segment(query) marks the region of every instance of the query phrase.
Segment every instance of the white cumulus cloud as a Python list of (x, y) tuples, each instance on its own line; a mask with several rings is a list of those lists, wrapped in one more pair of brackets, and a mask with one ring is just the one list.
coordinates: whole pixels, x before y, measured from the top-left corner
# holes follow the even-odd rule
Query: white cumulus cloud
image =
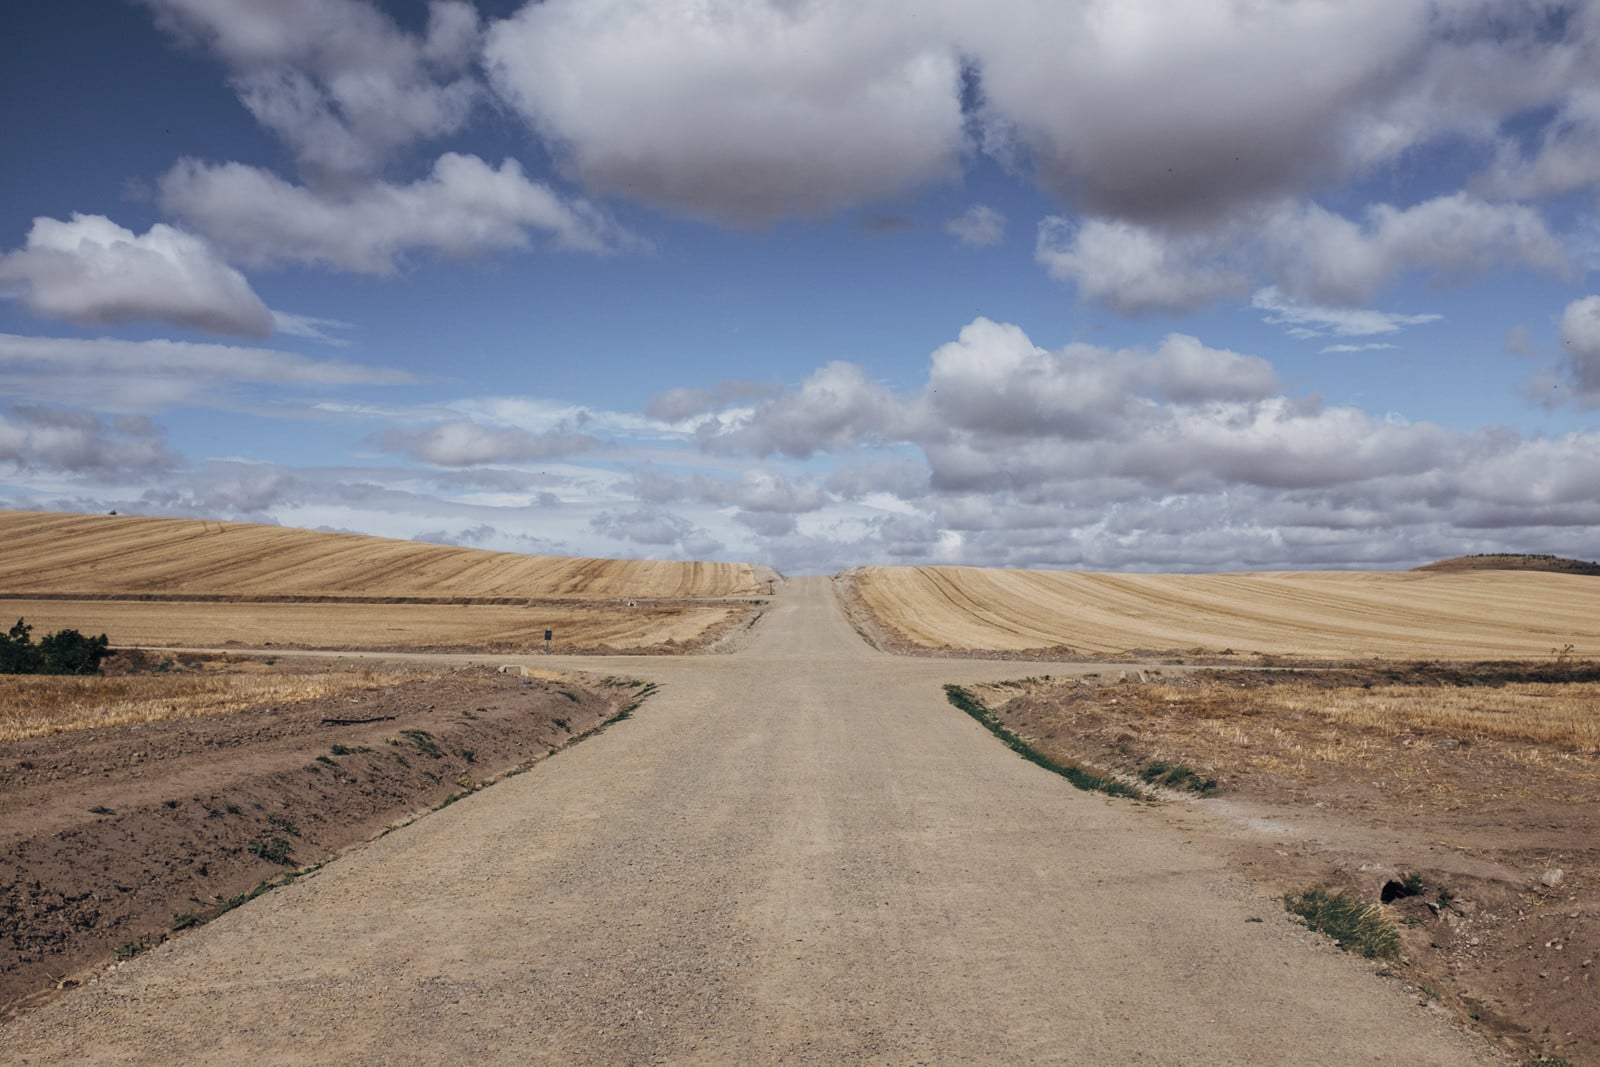
[(866, 5), (840, 0), (785, 4), (736, 0), (551, 0), (531, 5), (487, 31), (486, 64), (495, 87), (554, 149), (565, 168), (591, 188), (705, 219), (740, 225), (761, 225), (789, 215), (816, 215), (958, 173), (964, 142), (958, 49), (932, 18), (919, 18), (916, 6), (905, 1)]
[(529, 180), (516, 160), (507, 159), (495, 168), (476, 156), (447, 153), (436, 160), (430, 176), (402, 186), (378, 181), (336, 194), (292, 184), (265, 170), (237, 163), (210, 164), (184, 159), (160, 180), (162, 205), (209, 236), (231, 255), (251, 264), (297, 263), (379, 275), (396, 272), (409, 252), (421, 250), (458, 257), (531, 246), (533, 233), (544, 234), (556, 247), (594, 252), (638, 247), (637, 240), (616, 228), (586, 202), (565, 200), (546, 185)]
[(216, 333), (263, 337), (274, 331), (274, 316), (241, 273), (226, 264), (203, 239), (162, 223), (140, 236), (101, 215), (74, 214), (68, 221), (35, 217), (23, 248), (0, 256), (0, 291), (11, 294), (37, 313), (90, 326), (149, 320)]

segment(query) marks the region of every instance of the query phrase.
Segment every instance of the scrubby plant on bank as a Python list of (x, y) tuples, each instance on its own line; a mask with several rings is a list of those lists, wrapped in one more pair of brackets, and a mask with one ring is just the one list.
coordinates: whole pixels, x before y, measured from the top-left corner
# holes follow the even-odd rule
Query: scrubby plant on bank
[(985, 727), (1010, 749), (1030, 762), (1063, 777), (1079, 789), (1135, 799), (1147, 799), (1142, 791), (1117, 779), (1093, 773), (1074, 765), (1059, 763), (1034, 748), (1007, 727), (983, 701), (959, 685), (946, 684), (944, 688), (949, 702)]
[(109, 646), (106, 634), (91, 638), (74, 629), (65, 629), (45, 636), (35, 645), (31, 636), (32, 628), (21, 617), (6, 634), (0, 635), (0, 674), (90, 675), (98, 673), (101, 661), (108, 654)]
[(1400, 953), (1399, 931), (1378, 906), (1367, 903), (1345, 893), (1312, 889), (1299, 894), (1286, 894), (1284, 901), (1286, 909), (1304, 919), (1308, 927), (1332, 937), (1345, 950), (1358, 952), (1366, 958), (1397, 958)]

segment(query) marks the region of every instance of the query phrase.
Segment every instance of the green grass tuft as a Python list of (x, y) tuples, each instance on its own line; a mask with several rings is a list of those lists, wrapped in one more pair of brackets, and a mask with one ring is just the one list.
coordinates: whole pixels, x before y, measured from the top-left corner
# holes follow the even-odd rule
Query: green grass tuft
[(435, 758), (442, 758), (443, 753), (432, 735), (426, 731), (418, 729), (409, 729), (400, 731), (400, 735), (410, 740), (420, 752)]
[(140, 955), (154, 947), (148, 938), (142, 937), (136, 940), (125, 942), (117, 946), (114, 951), (115, 957), (119, 960), (127, 960)]
[(1140, 772), (1140, 776), (1146, 783), (1179, 790), (1186, 790), (1204, 796), (1216, 791), (1218, 784), (1215, 779), (1204, 777), (1197, 772), (1183, 764), (1170, 764), (1160, 761), (1153, 761)]
[(1401, 951), (1398, 928), (1378, 907), (1341, 892), (1328, 892), (1314, 889), (1298, 894), (1287, 894), (1284, 899), (1286, 909), (1304, 919), (1309, 928), (1329, 935), (1345, 950), (1357, 952), (1367, 958), (1397, 959)]
[(272, 837), (264, 839), (254, 839), (248, 842), (246, 847), (249, 852), (266, 861), (287, 866), (293, 864), (292, 847), (287, 839), (282, 837)]
[(1135, 799), (1146, 799), (1145, 794), (1136, 788), (1116, 779), (1092, 773), (1074, 765), (1059, 763), (1035, 749), (1003, 724), (995, 714), (979, 699), (959, 685), (947, 684), (944, 688), (950, 703), (975, 719), (1021, 757), (1045, 769), (1063, 777), (1079, 789)]

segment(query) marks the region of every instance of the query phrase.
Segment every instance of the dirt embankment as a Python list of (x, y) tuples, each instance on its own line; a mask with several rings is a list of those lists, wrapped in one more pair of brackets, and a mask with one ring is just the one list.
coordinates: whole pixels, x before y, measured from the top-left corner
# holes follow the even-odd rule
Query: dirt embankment
[(1600, 977), (1600, 825), (1595, 818), (1600, 786), (1600, 734), (1592, 710), (1600, 701), (1595, 664), (1394, 665), (1313, 672), (1216, 672), (1179, 677), (1149, 670), (1075, 680), (1039, 678), (972, 688), (1010, 729), (1056, 760), (1205, 791), (1195, 808), (1198, 829), (1224, 827), (1222, 846), (1246, 874), (1286, 894), (1314, 887), (1348, 891), (1381, 906), (1401, 935), (1402, 959), (1385, 965), (1427, 1005), (1450, 1012), (1522, 1058), (1548, 1056), (1574, 1063), (1600, 1063)]
[(89, 968), (138, 953), (249, 898), (262, 886), (381, 832), (387, 827), (521, 769), (592, 731), (641, 698), (642, 683), (541, 680), (471, 666), (428, 680), (222, 714), (83, 730), (0, 744), (0, 1019), (76, 980)]

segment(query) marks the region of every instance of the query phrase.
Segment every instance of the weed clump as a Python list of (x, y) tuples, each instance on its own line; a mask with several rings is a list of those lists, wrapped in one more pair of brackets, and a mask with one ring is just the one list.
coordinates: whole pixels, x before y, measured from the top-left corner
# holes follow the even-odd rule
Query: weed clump
[(1148, 784), (1193, 792), (1202, 796), (1211, 795), (1217, 788), (1219, 783), (1213, 778), (1206, 778), (1184, 764), (1170, 764), (1160, 761), (1153, 761), (1140, 772), (1140, 777)]
[(285, 837), (275, 837), (253, 839), (247, 843), (246, 848), (252, 854), (271, 863), (287, 866), (294, 864), (291, 844)]
[(995, 714), (979, 699), (959, 685), (948, 684), (944, 687), (949, 702), (978, 721), (1008, 747), (1028, 761), (1063, 777), (1079, 789), (1135, 799), (1145, 799), (1145, 795), (1138, 789), (1114, 778), (1095, 774), (1073, 765), (1059, 763), (1039, 752), (1003, 724)]
[(1285, 909), (1303, 918), (1310, 929), (1327, 934), (1342, 948), (1359, 953), (1367, 958), (1397, 959), (1401, 951), (1398, 928), (1378, 907), (1341, 892), (1329, 892), (1313, 889), (1297, 894), (1288, 894), (1284, 897)]
[(409, 729), (400, 731), (401, 736), (411, 741), (419, 751), (434, 758), (442, 758), (443, 753), (432, 735), (426, 731), (418, 729)]

